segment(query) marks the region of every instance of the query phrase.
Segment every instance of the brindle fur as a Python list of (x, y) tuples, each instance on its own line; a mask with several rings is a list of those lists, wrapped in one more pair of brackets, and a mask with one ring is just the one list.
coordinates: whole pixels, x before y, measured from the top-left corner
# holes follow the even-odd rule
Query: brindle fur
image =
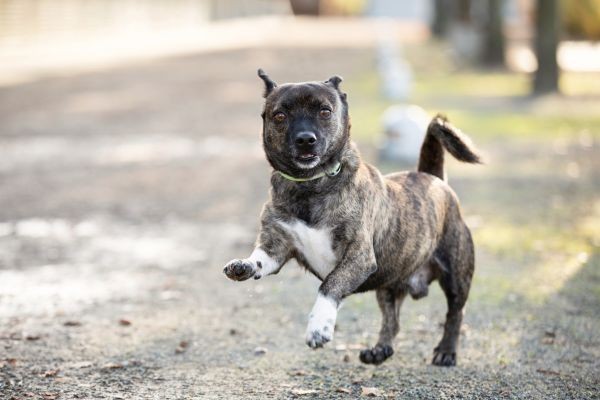
[[(421, 151), (418, 172), (403, 172), (382, 176), (376, 168), (362, 161), (356, 147), (350, 140), (350, 122), (346, 97), (339, 89), (340, 78), (336, 76), (322, 82), (277, 85), (261, 69), (258, 74), (265, 83), (263, 122), (263, 144), (267, 159), (275, 170), (271, 177), (270, 199), (263, 208), (257, 245), (280, 265), (276, 272), (292, 257), (323, 281), (318, 292), (339, 304), (345, 297), (354, 293), (375, 290), (382, 315), (382, 325), (377, 345), (361, 352), (359, 357), (364, 363), (379, 364), (393, 354), (392, 342), (399, 330), (398, 315), (402, 302), (408, 293), (415, 299), (426, 295), (429, 283), (437, 279), (447, 298), (448, 309), (443, 337), (434, 351), (433, 364), (444, 366), (455, 365), (457, 345), (463, 310), (467, 298), (474, 269), (474, 247), (469, 230), (462, 219), (457, 196), (444, 181), (443, 156), (445, 149), (464, 162), (477, 163), (479, 159), (468, 138), (441, 117), (435, 117), (429, 126)], [(319, 276), (295, 245), (293, 239), (279, 222), (303, 221), (311, 228), (331, 227), (333, 249), (337, 262), (334, 269), (326, 276)], [(294, 163), (295, 155), (290, 137), (299, 129), (308, 129), (318, 132), (320, 163), (312, 169), (303, 169)], [(338, 175), (300, 183), (287, 180), (275, 171), (280, 171), (296, 177), (310, 177), (327, 170), (338, 161), (343, 165)], [(244, 280), (255, 274), (240, 259), (226, 266), (225, 272), (231, 279)], [(332, 110), (332, 117), (324, 122), (316, 116), (324, 104)], [(284, 124), (273, 121), (273, 114), (283, 109), (288, 117)]]

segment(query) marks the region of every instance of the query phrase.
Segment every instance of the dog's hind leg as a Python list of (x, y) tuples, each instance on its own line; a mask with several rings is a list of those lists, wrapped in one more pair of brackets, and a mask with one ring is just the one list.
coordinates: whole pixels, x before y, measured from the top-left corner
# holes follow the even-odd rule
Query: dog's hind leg
[(439, 366), (456, 366), (456, 351), (459, 338), (464, 308), (469, 292), (474, 266), (474, 251), (472, 239), (469, 230), (465, 225), (461, 225), (454, 233), (452, 240), (446, 240), (437, 253), (438, 259), (443, 265), (439, 279), (440, 285), (446, 296), (448, 308), (443, 337), (435, 349), (432, 364)]
[(392, 344), (393, 340), (399, 331), (399, 313), (401, 305), (406, 295), (405, 291), (398, 292), (397, 290), (389, 289), (378, 289), (376, 293), (378, 304), (382, 314), (382, 324), (377, 344), (372, 348), (360, 351), (360, 359), (363, 363), (379, 365), (393, 354), (393, 348)]

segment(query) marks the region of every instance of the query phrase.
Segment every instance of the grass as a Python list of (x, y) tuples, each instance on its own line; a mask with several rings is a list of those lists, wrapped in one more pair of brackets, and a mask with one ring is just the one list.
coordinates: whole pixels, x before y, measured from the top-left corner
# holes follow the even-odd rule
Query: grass
[[(433, 115), (439, 111), (447, 115), (455, 124), (478, 140), (504, 139), (508, 138), (521, 140), (559, 138), (567, 138), (582, 134), (600, 137), (600, 115), (597, 111), (600, 99), (600, 74), (582, 73), (562, 73), (561, 86), (566, 96), (554, 96), (536, 99), (529, 96), (530, 80), (529, 75), (504, 71), (477, 70), (473, 69), (457, 70), (446, 62), (431, 60), (434, 66), (424, 64), (422, 60), (415, 60), (423, 54), (422, 50), (417, 53), (407, 51), (408, 58), (416, 71), (412, 97), (408, 102), (419, 105)], [(369, 141), (381, 133), (381, 116), (387, 107), (395, 103), (382, 97), (380, 91), (380, 79), (376, 71), (368, 71), (361, 75), (353, 77), (344, 83), (351, 104), (352, 130), (354, 137), (361, 141)]]
[(425, 99), (428, 97), (436, 97), (440, 95), (447, 96), (462, 96), (488, 98), (492, 97), (525, 96), (528, 94), (529, 86), (529, 77), (524, 74), (517, 74), (493, 71), (487, 72), (472, 70), (453, 72), (449, 71), (445, 73), (441, 72), (428, 74), (417, 74), (415, 84), (415, 97)]
[(588, 133), (595, 137), (600, 137), (600, 115), (577, 117), (565, 115), (529, 115), (518, 112), (480, 112), (461, 109), (448, 109), (444, 111), (450, 117), (453, 123), (478, 140), (509, 138), (520, 139), (550, 139), (576, 137), (581, 134)]

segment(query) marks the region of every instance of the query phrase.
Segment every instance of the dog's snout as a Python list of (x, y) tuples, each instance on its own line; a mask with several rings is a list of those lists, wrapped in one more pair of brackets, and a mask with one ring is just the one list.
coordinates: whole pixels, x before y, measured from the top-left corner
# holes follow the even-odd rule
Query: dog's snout
[(298, 133), (295, 137), (295, 143), (297, 147), (302, 148), (311, 148), (315, 145), (317, 141), (317, 137), (315, 133), (308, 131), (303, 131)]

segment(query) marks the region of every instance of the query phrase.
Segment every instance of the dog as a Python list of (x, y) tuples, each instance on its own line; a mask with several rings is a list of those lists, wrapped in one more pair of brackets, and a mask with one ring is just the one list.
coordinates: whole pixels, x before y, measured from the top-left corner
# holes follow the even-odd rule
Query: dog
[(257, 73), (264, 83), (264, 99), (262, 140), (266, 157), (272, 168), (270, 199), (264, 206), (261, 215), (261, 227), (254, 251), (248, 258), (231, 260), (224, 268), (225, 275), (236, 282), (276, 274), (292, 258), (322, 281), (313, 308), (309, 315), (305, 339), (308, 346), (315, 349), (332, 340), (338, 309), (343, 299), (351, 294), (374, 290), (383, 317), (377, 345), (359, 352), (362, 363), (379, 365), (393, 354), (393, 340), (399, 330), (399, 309), (406, 295), (416, 299), (426, 296), (431, 282), (437, 279), (447, 299), (448, 310), (442, 339), (435, 348), (432, 363), (439, 366), (456, 366), (456, 353), (463, 313), (474, 270), (474, 246), (470, 232), (462, 218), (457, 196), (444, 180), (444, 149), (460, 161), (480, 164), (481, 159), (469, 138), (440, 116), (436, 116), (429, 125), (421, 149), (417, 172), (400, 172), (384, 176), (374, 167), (362, 161), (356, 146), (351, 140), (347, 95), (340, 90), (341, 77), (335, 76), (320, 82), (277, 84), (260, 68)]

